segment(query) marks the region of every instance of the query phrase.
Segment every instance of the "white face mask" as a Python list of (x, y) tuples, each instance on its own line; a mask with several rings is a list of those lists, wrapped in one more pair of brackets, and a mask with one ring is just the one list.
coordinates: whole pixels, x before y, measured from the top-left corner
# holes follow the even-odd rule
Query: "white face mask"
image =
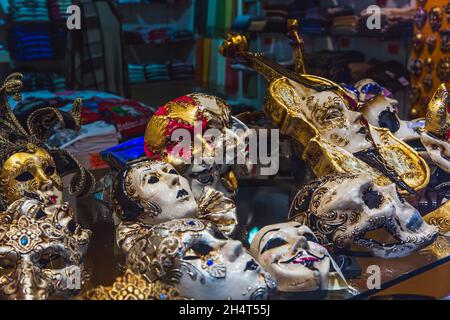
[(222, 300), (226, 299), (241, 300), (267, 299), (269, 292), (275, 288), (276, 284), (269, 274), (252, 258), (239, 241), (231, 240), (226, 240), (214, 224), (205, 221), (194, 219), (181, 219), (154, 226), (143, 239), (137, 241), (128, 253), (127, 258), (128, 266), (135, 271), (143, 274), (150, 279), (159, 279), (173, 285), (183, 297), (202, 300)]
[(175, 219), (187, 217), (194, 217), (198, 211), (198, 207), (187, 180), (176, 171), (170, 164), (160, 161), (146, 160), (131, 164), (124, 171), (119, 173), (114, 182), (113, 190), (112, 203), (113, 210), (122, 220), (154, 224), (160, 223)]
[[(291, 221), (308, 224), (318, 238), (320, 243), (327, 245), (332, 244), (337, 248), (350, 248), (354, 243), (367, 249), (375, 256), (386, 258), (397, 258), (406, 256), (434, 242), (438, 235), (438, 229), (425, 223), (418, 211), (404, 200), (398, 193), (395, 185), (393, 184), (382, 187), (375, 185), (369, 175), (357, 175), (341, 174), (322, 178), (304, 187), (296, 196), (291, 207), (289, 216)], [(375, 239), (373, 231), (379, 231), (383, 229), (390, 235), (380, 233)]]
[(295, 222), (291, 222), (267, 226), (260, 230), (253, 239), (251, 246), (251, 252), (262, 266), (274, 276), (278, 284), (278, 290), (284, 292), (296, 292), (322, 290), (328, 289), (328, 278), (330, 267), (330, 258), (327, 251), (323, 246), (319, 245), (313, 233), (307, 226)]

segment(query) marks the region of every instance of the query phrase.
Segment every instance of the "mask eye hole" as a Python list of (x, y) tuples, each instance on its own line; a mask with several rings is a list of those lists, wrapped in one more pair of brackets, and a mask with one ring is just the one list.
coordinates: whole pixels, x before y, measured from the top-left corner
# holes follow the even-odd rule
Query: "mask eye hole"
[(208, 174), (203, 174), (196, 177), (196, 179), (201, 183), (205, 185), (210, 184), (213, 182), (213, 177)]
[(13, 260), (6, 258), (0, 258), (0, 276), (9, 274), (15, 269), (16, 265), (16, 264)]
[(54, 174), (56, 170), (54, 166), (48, 166), (45, 170), (45, 174), (48, 176), (50, 176)]
[(16, 177), (15, 179), (20, 182), (26, 182), (34, 179), (34, 176), (29, 172), (25, 172), (17, 176)]
[(328, 121), (326, 120), (331, 120), (342, 117), (342, 113), (340, 109), (335, 107), (328, 109), (323, 119), (323, 120)]
[(38, 263), (43, 269), (56, 270), (62, 269), (66, 267), (67, 267), (67, 265), (66, 261), (62, 256), (58, 254), (45, 253), (41, 255), (39, 260)]
[(266, 251), (271, 250), (273, 249), (287, 244), (287, 241), (281, 238), (274, 238), (272, 239), (271, 239), (266, 243), (264, 247), (261, 251), (261, 254), (265, 252)]
[(308, 232), (309, 233), (304, 233), (303, 235), (306, 239), (307, 241), (316, 242), (316, 239), (314, 235)]
[(170, 169), (172, 170), (169, 170), (168, 174), (169, 172), (169, 174), (178, 175), (178, 172), (174, 169)]
[(374, 190), (370, 187), (364, 192), (362, 197), (364, 202), (369, 209), (373, 209), (378, 208), (380, 207), (383, 201), (383, 197), (379, 192)]
[(151, 176), (148, 180), (148, 183), (151, 184), (155, 184), (159, 182), (159, 178), (155, 176)]
[(194, 260), (199, 259), (203, 256), (205, 256), (209, 254), (213, 249), (212, 247), (206, 244), (200, 243), (196, 243), (198, 244), (193, 245), (187, 252), (183, 259), (184, 260)]

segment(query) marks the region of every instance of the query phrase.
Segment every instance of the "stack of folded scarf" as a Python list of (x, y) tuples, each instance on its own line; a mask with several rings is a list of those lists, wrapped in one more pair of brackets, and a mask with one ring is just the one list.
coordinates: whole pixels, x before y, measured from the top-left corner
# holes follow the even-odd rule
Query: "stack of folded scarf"
[(143, 65), (133, 64), (128, 64), (129, 78), (131, 83), (134, 84), (144, 83), (146, 80), (145, 74), (144, 71), (144, 67)]
[(38, 73), (28, 72), (24, 74), (24, 80), (23, 78), (24, 85), (24, 91), (35, 91), (46, 90), (54, 92), (60, 92), (66, 89), (65, 76), (54, 73), (46, 74), (48, 73)]
[(144, 66), (145, 76), (145, 77), (148, 82), (161, 81), (166, 81), (171, 79), (169, 73), (168, 67), (167, 64), (161, 63), (149, 63)]
[(47, 0), (11, 0), (11, 5), (10, 9), (12, 20), (16, 22), (49, 22), (49, 15), (47, 5)]
[(67, 8), (72, 5), (72, 0), (48, 0), (48, 5), (50, 13), (50, 18), (55, 22), (59, 22), (66, 21), (69, 15), (67, 12)]
[(28, 25), (13, 25), (10, 30), (8, 37), (9, 47), (12, 56), (14, 60), (31, 61), (45, 59), (54, 59), (55, 57), (52, 45), (50, 27), (48, 24), (32, 24)]
[(171, 63), (170, 68), (170, 74), (172, 78), (172, 79), (176, 80), (191, 79), (195, 77), (195, 71), (192, 63), (185, 62), (179, 61), (175, 61)]

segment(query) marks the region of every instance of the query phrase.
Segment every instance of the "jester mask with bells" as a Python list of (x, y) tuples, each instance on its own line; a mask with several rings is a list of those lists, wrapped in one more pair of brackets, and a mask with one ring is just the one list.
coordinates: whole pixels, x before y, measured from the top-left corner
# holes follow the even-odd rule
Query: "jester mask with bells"
[[(248, 129), (242, 122), (231, 116), (231, 107), (219, 98), (202, 94), (190, 94), (173, 100), (157, 110), (149, 122), (145, 134), (145, 152), (150, 159), (162, 159), (170, 163), (188, 179), (197, 200), (201, 195), (205, 186), (209, 186), (223, 193), (228, 197), (233, 198), (237, 187), (237, 181), (231, 166), (224, 161), (228, 149), (233, 151), (233, 159), (240, 156), (245, 162), (245, 137), (248, 133)], [(198, 161), (199, 156), (209, 161)], [(177, 133), (184, 129), (182, 137)], [(211, 136), (204, 134), (207, 129)]]
[(91, 233), (88, 229), (82, 229), (74, 220), (72, 212), (66, 203), (54, 205), (46, 205), (40, 200), (28, 198), (22, 198), (11, 205), (6, 212), (1, 213), (0, 234), (0, 298), (4, 299), (35, 300), (70, 298), (77, 294), (81, 290), (83, 271), (83, 257), (87, 249)]
[(111, 210), (125, 223), (139, 223), (150, 225), (166, 222), (175, 219), (196, 217), (206, 219), (216, 223), (223, 232), (228, 236), (232, 234), (237, 224), (235, 205), (233, 201), (223, 196), (223, 194), (211, 188), (204, 192), (197, 202), (194, 196), (188, 182), (171, 164), (158, 160), (151, 160), (147, 158), (128, 163), (116, 176), (112, 188)]
[(403, 257), (434, 242), (438, 235), (438, 229), (424, 222), (419, 212), (404, 200), (398, 193), (394, 184), (381, 187), (374, 183), (369, 175), (338, 174), (323, 177), (303, 187), (294, 198), (289, 214), (289, 220), (305, 224), (310, 227), (322, 245), (331, 246), (337, 249), (349, 249), (353, 245), (366, 248), (372, 255), (383, 258), (398, 258)]
[(328, 279), (330, 268), (330, 257), (326, 249), (318, 243), (313, 233), (307, 226), (294, 222), (284, 223), (266, 226), (259, 231), (252, 240), (250, 251), (260, 264), (276, 279), (278, 286), (278, 290), (284, 292), (296, 292), (322, 290), (328, 289)]
[(140, 236), (136, 238), (127, 255), (127, 267), (134, 272), (141, 274), (149, 281), (160, 280), (175, 287), (181, 296), (192, 299), (207, 300), (244, 300), (267, 299), (271, 290), (275, 289), (276, 284), (272, 277), (261, 267), (243, 247), (241, 242), (233, 240), (227, 240), (215, 225), (207, 221), (195, 219), (179, 219), (154, 226), (145, 230), (139, 230)]
[(30, 192), (42, 191), (47, 203), (53, 204), (62, 202), (62, 184), (61, 177), (70, 174), (75, 173), (70, 185), (70, 192), (78, 196), (88, 195), (94, 184), (94, 178), (89, 172), (85, 170), (71, 154), (64, 150), (50, 148), (45, 145), (44, 141), (51, 133), (55, 126), (59, 125), (61, 129), (68, 128), (77, 130), (80, 126), (81, 100), (76, 100), (73, 109), (67, 113), (52, 107), (39, 108), (20, 118), (24, 121), (19, 121), (10, 108), (8, 101), (8, 95), (14, 95), (15, 98), (20, 99), (20, 90), (22, 86), (22, 74), (13, 74), (5, 80), (0, 93), (2, 97), (0, 108), (0, 210), (5, 210), (7, 206)]
[(413, 193), (426, 187), (430, 177), (429, 168), (423, 159), (409, 146), (394, 136), (388, 129), (375, 127), (369, 124), (361, 113), (357, 111), (357, 103), (344, 88), (328, 80), (315, 76), (293, 72), (259, 55), (248, 52), (248, 45), (245, 36), (233, 34), (228, 36), (221, 48), (221, 53), (228, 57), (238, 57), (243, 59), (254, 69), (261, 74), (270, 82), (264, 112), (280, 129), (282, 133), (290, 136), (300, 143), (304, 148), (302, 156), (310, 165), (316, 175), (320, 176), (337, 173), (369, 172), (379, 184), (384, 185), (394, 182), (405, 192)]

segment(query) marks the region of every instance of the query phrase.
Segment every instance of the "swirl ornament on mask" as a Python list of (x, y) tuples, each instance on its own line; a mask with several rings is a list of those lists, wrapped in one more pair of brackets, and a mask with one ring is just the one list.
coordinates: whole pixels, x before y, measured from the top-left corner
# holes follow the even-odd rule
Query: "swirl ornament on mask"
[(289, 220), (304, 224), (310, 227), (321, 244), (338, 249), (349, 249), (354, 245), (365, 248), (373, 255), (382, 258), (398, 258), (406, 256), (433, 243), (439, 234), (437, 228), (424, 222), (418, 211), (406, 202), (398, 193), (394, 185), (380, 187), (374, 184), (368, 175), (334, 175), (317, 180), (301, 189), (294, 199), (289, 214)]
[(131, 270), (126, 270), (125, 274), (122, 277), (118, 277), (111, 287), (100, 286), (87, 292), (83, 297), (84, 300), (121, 300), (119, 301), (128, 300), (181, 300), (183, 299), (175, 289), (159, 281), (149, 282), (140, 275), (132, 272)]
[[(200, 196), (205, 186), (209, 186), (223, 193), (228, 197), (234, 197), (237, 186), (237, 181), (230, 165), (217, 163), (209, 164), (204, 163), (196, 164), (195, 158), (200, 155), (205, 159), (216, 159), (216, 155), (225, 155), (226, 148), (233, 148), (242, 153), (244, 158), (246, 153), (245, 142), (248, 128), (242, 123), (231, 115), (231, 108), (221, 98), (197, 93), (187, 95), (173, 100), (157, 110), (148, 123), (145, 135), (145, 152), (150, 159), (161, 159), (172, 164), (178, 170), (187, 176), (196, 198)], [(185, 129), (190, 135), (191, 141), (178, 140), (172, 142), (172, 134), (179, 129)], [(214, 140), (209, 141), (203, 134), (207, 129), (213, 129), (221, 135)], [(201, 125), (200, 129), (202, 136), (194, 136), (196, 123)], [(179, 148), (187, 143), (188, 148)]]
[[(426, 187), (429, 181), (430, 173), (425, 161), (409, 146), (394, 136), (387, 130), (369, 125), (358, 109), (358, 103), (345, 88), (329, 80), (315, 76), (295, 73), (258, 54), (247, 51), (243, 35), (230, 34), (221, 47), (221, 53), (229, 57), (240, 57), (251, 67), (264, 76), (269, 83), (268, 95), (263, 112), (275, 123), (282, 133), (293, 138), (304, 147), (301, 157), (308, 162), (315, 174), (320, 177), (332, 173), (342, 173), (369, 172), (377, 182), (383, 185), (389, 184), (389, 180), (397, 184), (406, 193), (414, 193)], [(381, 89), (370, 84), (364, 89), (372, 96), (374, 90)], [(375, 94), (381, 93), (375, 90)]]
[(0, 278), (0, 295), (2, 299), (39, 300), (51, 298), (71, 298), (81, 290), (83, 271), (83, 257), (87, 249), (91, 233), (89, 230), (83, 229), (74, 221), (72, 213), (67, 204), (47, 206), (35, 199), (22, 199), (13, 203), (2, 215), (2, 222), (0, 226), (0, 264), (2, 271)]
[(208, 300), (213, 299), (220, 300), (224, 299), (243, 300), (267, 299), (270, 292), (275, 289), (276, 283), (272, 278), (251, 256), (243, 247), (239, 241), (227, 240), (213, 223), (195, 219), (180, 219), (161, 224), (145, 229), (136, 226), (134, 241), (127, 253), (127, 265), (132, 271), (143, 275), (143, 277), (150, 281), (160, 280), (173, 287), (184, 297), (194, 299)]
[(277, 282), (279, 291), (286, 292), (296, 292), (322, 290), (328, 290), (328, 279), (330, 267), (330, 257), (326, 249), (322, 246), (318, 244), (316, 238), (311, 230), (307, 226), (294, 222), (290, 222), (267, 226), (261, 229), (255, 236), (252, 241), (250, 250), (252, 254), (262, 266), (274, 276)]
[(61, 177), (75, 173), (69, 188), (70, 192), (77, 196), (82, 196), (90, 193), (95, 182), (93, 176), (81, 166), (81, 165), (68, 151), (48, 148), (44, 142), (55, 127), (65, 128), (77, 130), (80, 128), (81, 116), (81, 99), (76, 99), (70, 112), (64, 112), (52, 107), (39, 108), (21, 115), (22, 123), (12, 111), (8, 101), (8, 95), (12, 95), (19, 100), (22, 86), (22, 75), (15, 73), (7, 78), (0, 90), (1, 97), (0, 116), (0, 210), (5, 210), (10, 204), (24, 196), (28, 192), (35, 192), (39, 191), (45, 193), (45, 201), (50, 204), (61, 203), (62, 186)]
[(205, 188), (197, 202), (186, 178), (180, 175), (174, 167), (166, 162), (145, 158), (127, 164), (117, 175), (113, 183), (112, 192), (111, 211), (117, 215), (124, 222), (137, 222), (150, 225), (166, 222), (175, 219), (200, 217), (215, 223), (228, 237), (234, 232), (237, 222), (235, 203), (230, 199), (223, 196), (223, 194), (210, 188)]

